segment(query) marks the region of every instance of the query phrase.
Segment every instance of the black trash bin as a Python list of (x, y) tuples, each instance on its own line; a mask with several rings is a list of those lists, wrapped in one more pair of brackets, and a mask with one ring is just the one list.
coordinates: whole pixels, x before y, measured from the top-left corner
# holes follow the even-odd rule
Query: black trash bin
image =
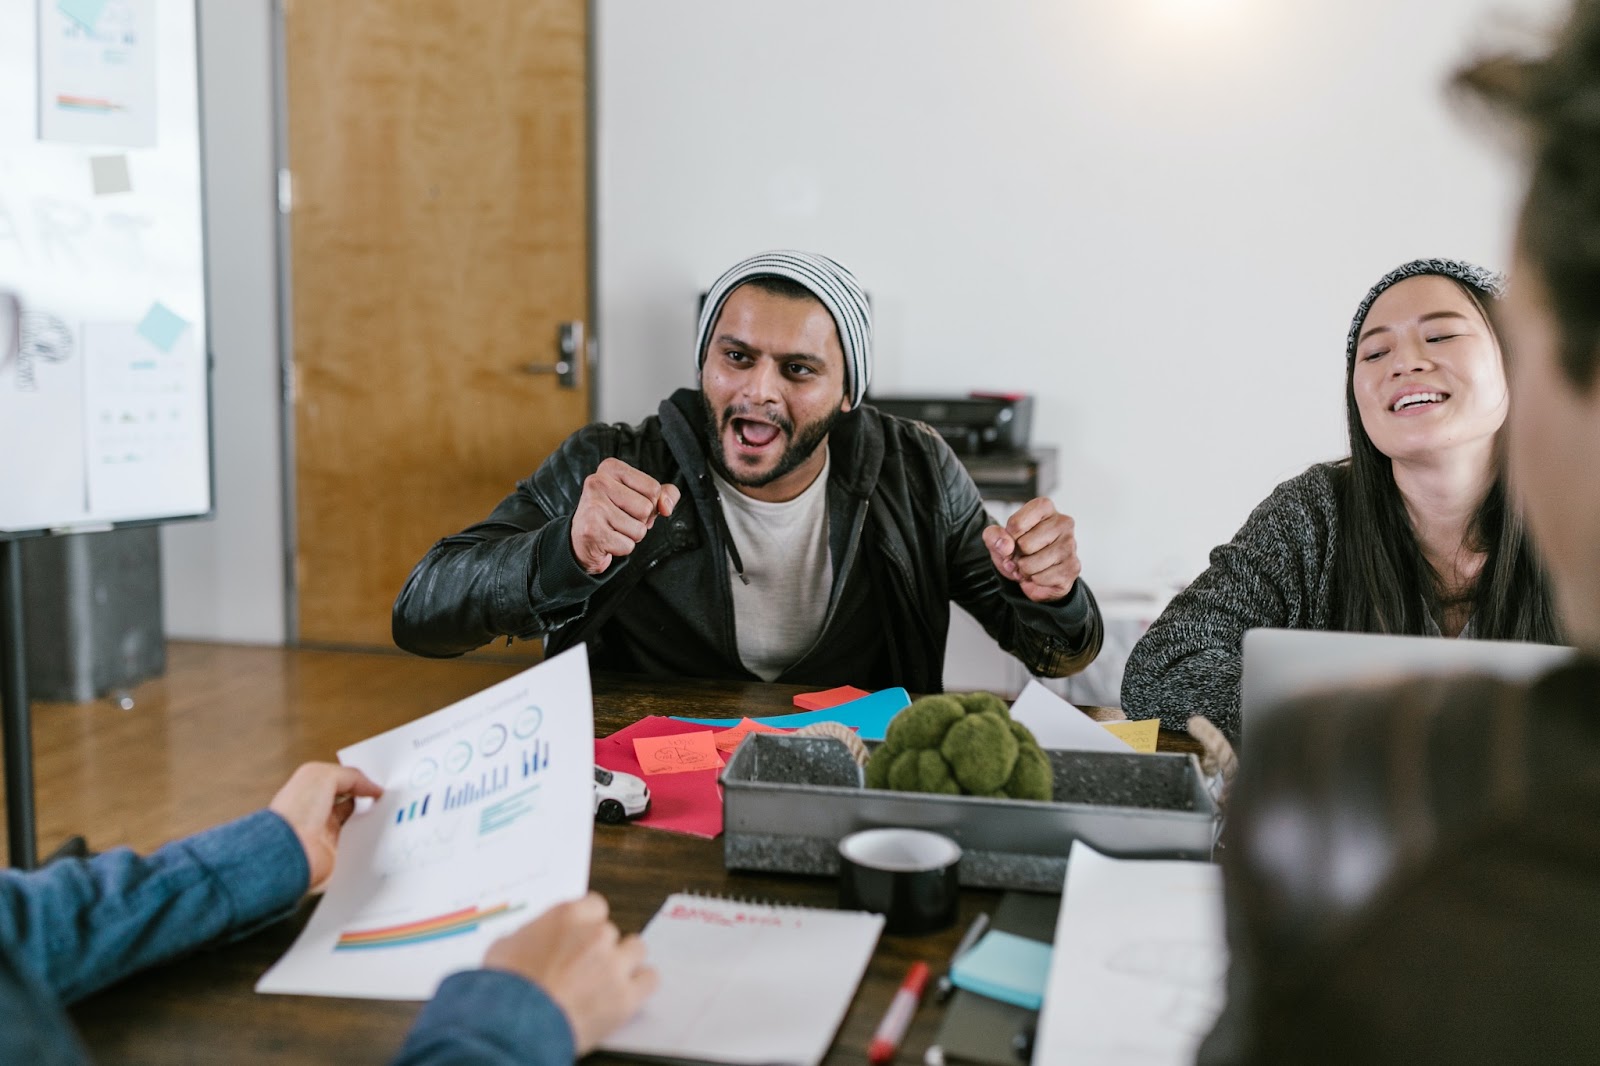
[(81, 702), (95, 699), (165, 672), (159, 526), (33, 538), (21, 541), (29, 695), (31, 699)]

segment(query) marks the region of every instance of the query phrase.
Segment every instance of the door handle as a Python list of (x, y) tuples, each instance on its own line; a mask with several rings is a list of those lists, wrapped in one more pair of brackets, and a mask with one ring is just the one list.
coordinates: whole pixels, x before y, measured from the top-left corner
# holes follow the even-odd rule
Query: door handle
[(584, 324), (580, 319), (560, 323), (558, 330), (556, 362), (549, 364), (524, 363), (520, 366), (521, 372), (532, 375), (553, 374), (557, 376), (560, 388), (577, 389), (584, 342)]

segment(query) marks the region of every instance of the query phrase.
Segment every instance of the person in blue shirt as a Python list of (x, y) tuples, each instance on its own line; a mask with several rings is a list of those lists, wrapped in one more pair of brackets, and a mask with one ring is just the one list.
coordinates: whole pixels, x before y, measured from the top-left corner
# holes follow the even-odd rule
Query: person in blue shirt
[[(291, 913), (307, 893), (323, 886), (332, 874), (339, 833), (359, 797), (378, 797), (381, 788), (354, 768), (309, 762), (298, 769), (264, 810), (164, 846), (145, 858), (121, 848), (84, 860), (62, 859), (33, 872), (0, 871), (0, 1063), (81, 1064), (89, 1060), (68, 1019), (64, 1006), (137, 972), (207, 944), (239, 938)], [(593, 894), (556, 907), (491, 945), (481, 968), (450, 976), (420, 1014), (396, 1060), (397, 1066), (452, 1062), (541, 1066), (570, 1063), (631, 1016), (657, 984), (638, 937), (620, 937), (601, 895)]]

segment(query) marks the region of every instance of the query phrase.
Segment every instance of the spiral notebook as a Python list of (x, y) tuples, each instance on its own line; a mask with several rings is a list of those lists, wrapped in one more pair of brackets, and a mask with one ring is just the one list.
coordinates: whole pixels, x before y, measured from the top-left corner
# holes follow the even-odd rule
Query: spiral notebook
[(626, 1055), (735, 1064), (785, 1064), (813, 1066), (823, 1059), (848, 1009), (883, 928), (884, 918), (876, 914), (754, 903), (690, 894), (670, 895), (642, 932), (651, 964), (660, 972), (660, 986), (639, 1013), (600, 1046), (605, 1050)]

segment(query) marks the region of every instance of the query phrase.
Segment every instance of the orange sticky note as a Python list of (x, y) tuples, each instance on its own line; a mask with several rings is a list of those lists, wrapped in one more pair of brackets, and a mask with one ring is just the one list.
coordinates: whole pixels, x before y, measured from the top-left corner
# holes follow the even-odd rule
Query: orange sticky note
[(1136, 721), (1112, 722), (1101, 723), (1104, 728), (1131, 746), (1135, 752), (1154, 753), (1157, 749), (1157, 741), (1160, 723), (1159, 719), (1152, 718)]
[(737, 748), (743, 738), (751, 733), (784, 733), (789, 731), (766, 725), (746, 717), (739, 721), (737, 725), (714, 734), (714, 745), (721, 752), (730, 753)]
[(849, 685), (846, 685), (823, 691), (802, 693), (793, 697), (794, 705), (805, 710), (823, 710), (859, 699), (871, 693)]
[(707, 730), (659, 737), (640, 737), (634, 739), (634, 748), (643, 773), (647, 775), (689, 772), (720, 768), (724, 763), (714, 743), (714, 733)]

